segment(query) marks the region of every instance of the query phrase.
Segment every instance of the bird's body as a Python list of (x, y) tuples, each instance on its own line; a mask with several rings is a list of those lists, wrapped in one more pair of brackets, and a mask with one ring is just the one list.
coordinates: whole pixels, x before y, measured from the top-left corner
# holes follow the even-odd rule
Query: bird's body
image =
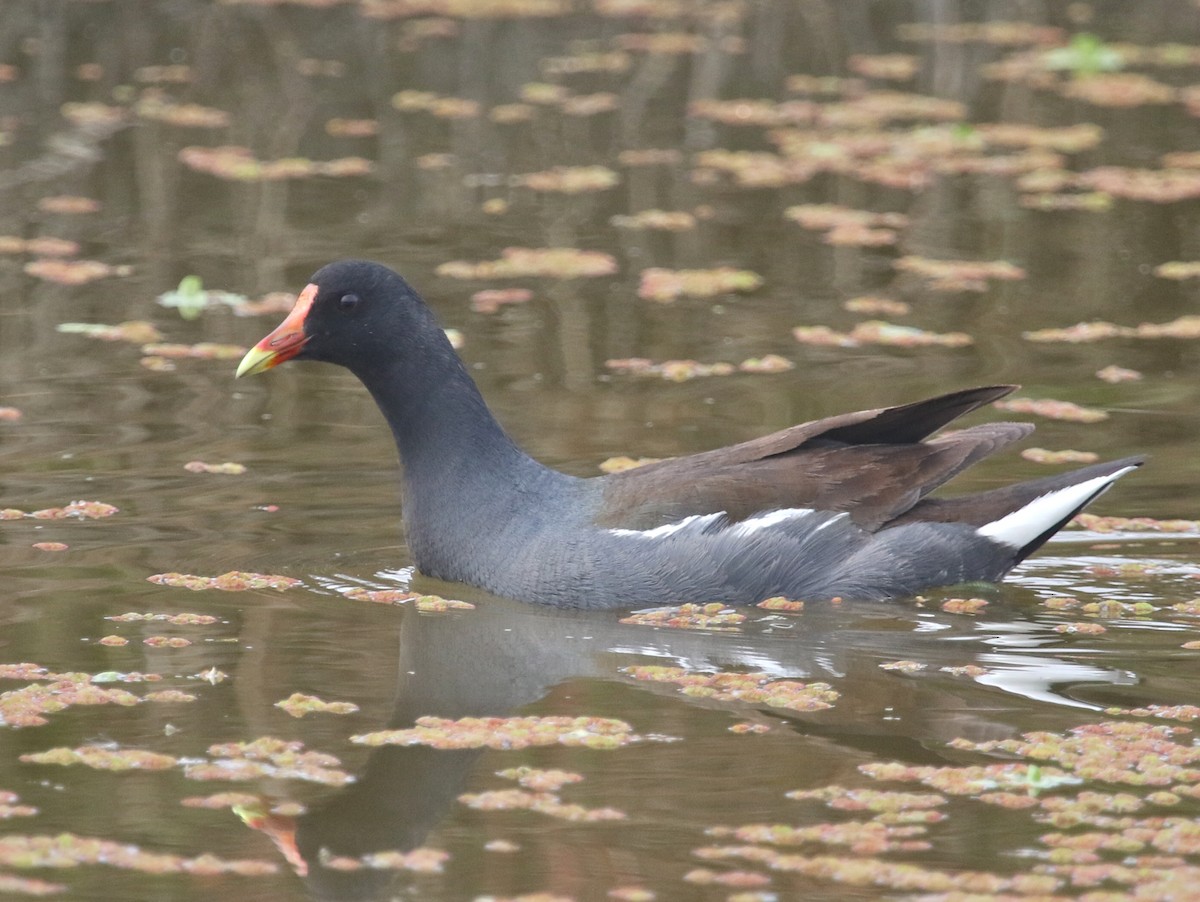
[(579, 607), (624, 607), (711, 601), (748, 605), (778, 594), (794, 598), (886, 598), (965, 581), (997, 581), (1140, 460), (1132, 458), (951, 500), (926, 495), (979, 459), (1028, 434), (1032, 426), (994, 422), (925, 440), (954, 419), (1012, 391), (1012, 385), (970, 389), (903, 406), (845, 414), (796, 426), (745, 443), (594, 478), (578, 478), (547, 468), (524, 453), (500, 427), (430, 311), (408, 284), (386, 266), (346, 260), (319, 270), (286, 321), (246, 356), (238, 375), (257, 372), (294, 357), (335, 362), (353, 371), (371, 392), (393, 432), (403, 467), (403, 512), (407, 541), (418, 569), (430, 576), (472, 584), (501, 595), (538, 603)]

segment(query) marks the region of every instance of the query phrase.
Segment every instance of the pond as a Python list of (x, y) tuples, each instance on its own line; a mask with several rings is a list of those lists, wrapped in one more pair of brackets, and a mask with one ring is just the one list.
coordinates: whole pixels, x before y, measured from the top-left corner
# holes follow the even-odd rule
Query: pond
[[(1200, 17), (1195, 3), (879, 3), (862, 0), (408, 0), (4, 3), (0, 23), (0, 896), (93, 900), (310, 899), (1186, 899), (1200, 876), (1200, 747), (1187, 723), (1200, 715), (1200, 308)], [(952, 587), (889, 602), (805, 600), (778, 608), (582, 611), (541, 608), (417, 574), (402, 531), (395, 445), (370, 396), (348, 371), (304, 362), (234, 382), (238, 359), (281, 320), (318, 266), (347, 256), (378, 260), (406, 274), (450, 331), (495, 416), (533, 457), (576, 476), (738, 443), (800, 422), (981, 385), (1021, 383), (1010, 409), (984, 408), (962, 423), (1028, 419), (1038, 432), (957, 477), (943, 495), (976, 491), (1141, 453), (1149, 459), (1001, 584)]]

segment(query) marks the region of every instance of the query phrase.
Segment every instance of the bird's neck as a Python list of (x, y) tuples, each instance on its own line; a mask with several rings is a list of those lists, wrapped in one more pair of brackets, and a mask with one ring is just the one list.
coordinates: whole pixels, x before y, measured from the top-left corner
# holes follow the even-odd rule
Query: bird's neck
[(372, 370), (356, 371), (376, 401), (392, 430), (408, 483), (433, 484), (450, 475), (470, 483), (507, 474), (511, 477), (530, 468), (542, 468), (515, 444), (489, 410), (465, 366), (448, 344), (416, 358), (398, 359)]

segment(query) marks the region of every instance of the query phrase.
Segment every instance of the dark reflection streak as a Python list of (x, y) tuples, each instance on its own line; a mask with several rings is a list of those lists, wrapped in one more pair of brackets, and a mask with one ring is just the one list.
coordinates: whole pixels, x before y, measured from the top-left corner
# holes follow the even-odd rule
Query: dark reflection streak
[[(619, 681), (681, 703), (745, 718), (760, 706), (680, 694), (674, 684), (632, 681), (623, 668), (642, 663), (678, 666), (699, 674), (735, 670), (764, 671), (777, 677), (828, 680), (842, 695), (832, 709), (809, 714), (763, 707), (760, 714), (785, 722), (796, 735), (828, 746), (825, 760), (882, 756), (912, 764), (937, 764), (956, 758), (942, 749), (951, 738), (992, 739), (1013, 736), (1011, 721), (1027, 723), (1050, 703), (1078, 705), (1050, 692), (995, 695), (977, 683), (936, 673), (938, 664), (987, 660), (987, 636), (960, 635), (945, 643), (942, 633), (916, 632), (914, 614), (886, 606), (856, 605), (852, 612), (815, 607), (796, 622), (798, 627), (781, 636), (762, 631), (772, 620), (737, 635), (658, 629), (618, 623), (613, 615), (538, 610), (496, 600), (460, 616), (427, 616), (405, 608), (400, 625), (397, 689), (388, 728), (408, 728), (422, 715), (454, 719), (470, 716), (508, 716), (545, 697), (551, 688), (580, 679)], [(331, 899), (384, 898), (395, 877), (368, 870), (341, 872), (320, 866), (323, 854), (357, 857), (377, 851), (416, 848), (449, 815), (483, 751), (383, 746), (372, 751), (356, 783), (312, 806), (295, 824), (295, 844), (308, 865), (306, 883), (315, 897)], [(877, 663), (901, 657), (927, 662), (928, 674), (912, 679), (883, 673)], [(1114, 679), (1107, 671), (1039, 660), (1033, 666), (1102, 683)], [(637, 732), (653, 732), (655, 724), (640, 723), (635, 711), (628, 717)], [(893, 628), (880, 630), (873, 620), (885, 616)], [(619, 749), (596, 754), (632, 754)]]

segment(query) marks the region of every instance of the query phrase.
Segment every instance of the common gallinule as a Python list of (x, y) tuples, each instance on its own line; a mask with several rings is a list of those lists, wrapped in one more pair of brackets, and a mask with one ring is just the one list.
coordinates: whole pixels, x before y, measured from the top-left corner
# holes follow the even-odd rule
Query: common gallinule
[(545, 467), (523, 452), (501, 428), (427, 305), (399, 275), (381, 264), (352, 260), (332, 263), (316, 272), (285, 320), (245, 355), (236, 375), (255, 374), (294, 358), (344, 365), (366, 385), (393, 431), (403, 468), (403, 518), (411, 554), (421, 572), (527, 601), (562, 606), (641, 606), (695, 601), (749, 604), (780, 594), (792, 598), (885, 598), (967, 581), (997, 581), (1123, 475), (1141, 464), (1141, 458), (1128, 458), (962, 497), (930, 499), (929, 493), (971, 464), (1033, 431), (1031, 424), (987, 423), (922, 441), (958, 417), (1009, 393), (1015, 386), (978, 387), (896, 407), (849, 413), (801, 424), (748, 442), (593, 478), (574, 477)]

